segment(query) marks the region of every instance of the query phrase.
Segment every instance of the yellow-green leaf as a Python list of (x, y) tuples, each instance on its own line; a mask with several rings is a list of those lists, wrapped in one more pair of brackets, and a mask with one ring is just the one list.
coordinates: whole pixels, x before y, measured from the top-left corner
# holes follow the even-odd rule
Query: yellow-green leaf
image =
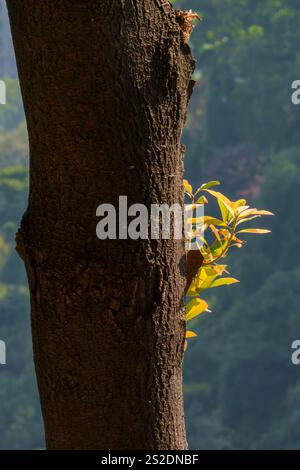
[(194, 298), (196, 299), (193, 299), (187, 304), (186, 309), (186, 321), (189, 321), (205, 312), (208, 308), (208, 303), (203, 300), (199, 298)]
[(208, 189), (204, 190), (209, 193), (218, 199), (222, 200), (224, 202), (230, 206), (234, 204), (233, 202), (229, 200), (226, 196), (219, 192), (212, 190)]
[(197, 194), (201, 191), (203, 191), (210, 188), (221, 184), (219, 181), (212, 181), (207, 183), (206, 183), (201, 186), (197, 191), (196, 194)]
[(221, 200), (218, 199), (217, 201), (221, 212), (222, 218), (225, 223), (230, 222), (230, 221), (232, 218), (228, 210)]
[(196, 204), (208, 204), (208, 201), (206, 197), (205, 196), (201, 196), (198, 200), (197, 198)]
[(222, 220), (215, 218), (211, 216), (200, 216), (202, 217), (192, 218), (188, 218), (187, 221), (190, 224), (196, 224), (200, 223), (210, 225), (212, 224), (218, 226), (223, 226), (223, 227), (227, 226)]
[[(236, 207), (245, 207), (247, 203), (248, 202), (244, 199), (241, 199), (239, 200), (234, 203)], [(249, 207), (248, 205), (247, 207)]]
[(237, 283), (241, 282), (240, 281), (234, 278), (227, 277), (229, 278), (220, 278), (214, 281), (210, 284), (209, 288), (214, 288), (226, 285), (231, 285)]
[(223, 203), (232, 216), (236, 215), (235, 214), (234, 207), (234, 203), (231, 201), (225, 196), (222, 193), (208, 189), (204, 190), (206, 191), (212, 195), (216, 198)]
[(185, 191), (191, 196), (193, 195), (193, 191), (192, 187), (188, 181), (187, 180), (183, 180), (183, 183)]
[(204, 223), (208, 225), (213, 225), (226, 227), (228, 225), (225, 223), (221, 220), (217, 218), (209, 216), (204, 216)]
[(227, 265), (209, 265), (207, 266), (202, 266), (198, 272), (195, 278), (191, 284), (187, 294), (188, 296), (192, 296), (199, 295), (200, 292), (208, 288), (215, 279), (220, 276), (226, 271)]

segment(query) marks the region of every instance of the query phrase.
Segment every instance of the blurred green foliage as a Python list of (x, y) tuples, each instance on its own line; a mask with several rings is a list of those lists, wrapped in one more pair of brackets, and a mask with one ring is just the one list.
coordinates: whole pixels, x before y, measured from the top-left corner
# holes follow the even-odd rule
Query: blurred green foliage
[(192, 113), (189, 117), (189, 126), (184, 137), (189, 146), (189, 161), (188, 178), (193, 184), (194, 166), (209, 159), (213, 149), (236, 145), (242, 142), (252, 142), (265, 148), (280, 149), (287, 145), (300, 145), (300, 134), (298, 130), (299, 112), (297, 107), (291, 105), (291, 82), (300, 77), (300, 57), (297, 45), (300, 40), (300, 13), (298, 0), (186, 0), (176, 2), (176, 8), (192, 9), (203, 15), (203, 21), (196, 26), (190, 42), (197, 60), (196, 76), (199, 80), (196, 86), (191, 107)]
[(19, 84), (18, 80), (8, 77), (0, 77), (0, 79), (4, 81), (6, 85), (6, 105), (0, 105), (0, 131), (7, 131), (12, 130), (18, 127), (24, 120), (24, 115)]
[(44, 442), (39, 403), (34, 374), (30, 333), (29, 298), (26, 279), (23, 264), (14, 250), (15, 245), (14, 238), (19, 221), (26, 206), (28, 187), (28, 168), (19, 166), (0, 167), (0, 327), (1, 339), (5, 340), (7, 352), (7, 365), (0, 367), (0, 449), (21, 449), (40, 448), (44, 446)]
[[(300, 271), (299, 264), (300, 254), (298, 228), (298, 189), (300, 182), (300, 148), (294, 148), (273, 155), (264, 172), (265, 181), (259, 202), (277, 214), (270, 226), (273, 232), (271, 239), (254, 241), (230, 259), (230, 272), (242, 280), (238, 286), (217, 294), (218, 298), (210, 298), (213, 314), (198, 321), (194, 327), (200, 331), (198, 341), (191, 345), (186, 356), (185, 372), (187, 421), (191, 447), (198, 448), (215, 448), (215, 436), (223, 436), (224, 448), (243, 449), (295, 449), (300, 447), (300, 434), (297, 429), (298, 403), (295, 392), (300, 386), (299, 370), (291, 363), (291, 344), (300, 335)], [(190, 384), (197, 384), (197, 379), (203, 387), (190, 392)], [(203, 447), (203, 433), (205, 438)]]
[[(300, 337), (300, 230), (298, 189), (300, 184), (300, 108), (291, 104), (291, 83), (300, 77), (300, 57), (297, 45), (300, 39), (300, 13), (298, 0), (186, 0), (175, 3), (177, 8), (196, 10), (204, 16), (204, 21), (196, 27), (191, 39), (192, 47), (197, 58), (196, 85), (185, 135), (187, 150), (186, 170), (188, 178), (197, 184), (203, 173), (206, 179), (220, 179), (233, 196), (240, 194), (239, 178), (256, 200), (249, 202), (275, 212), (276, 217), (268, 223), (273, 232), (272, 238), (257, 240), (230, 259), (230, 273), (242, 281), (239, 285), (214, 294), (208, 299), (214, 314), (195, 322), (200, 338), (188, 349), (185, 366), (186, 410), (190, 447), (197, 449), (300, 449), (300, 432), (297, 427), (300, 417), (297, 393), (300, 388), (300, 371), (291, 362), (291, 342)], [(264, 155), (263, 164), (256, 162), (254, 148)], [(248, 149), (249, 156), (243, 156), (243, 151)]]

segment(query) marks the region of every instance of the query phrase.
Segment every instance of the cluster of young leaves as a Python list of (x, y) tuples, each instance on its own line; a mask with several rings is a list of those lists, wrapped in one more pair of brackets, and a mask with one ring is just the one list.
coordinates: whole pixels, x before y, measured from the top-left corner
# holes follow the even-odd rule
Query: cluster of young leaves
[[(186, 210), (193, 212), (199, 204), (207, 205), (208, 201), (205, 195), (210, 195), (216, 199), (220, 210), (220, 218), (207, 215), (188, 219), (192, 225), (192, 229), (189, 235), (189, 239), (193, 240), (199, 247), (203, 260), (196, 275), (189, 286), (186, 295), (186, 321), (189, 322), (205, 312), (210, 312), (207, 302), (202, 299), (202, 293), (207, 289), (215, 288), (221, 286), (234, 284), (240, 282), (236, 279), (228, 276), (227, 265), (219, 262), (227, 256), (229, 250), (234, 247), (241, 248), (247, 243), (239, 237), (245, 233), (256, 234), (265, 234), (270, 233), (270, 230), (258, 228), (243, 228), (243, 224), (260, 217), (274, 215), (274, 214), (268, 211), (250, 207), (245, 199), (240, 199), (236, 201), (231, 201), (220, 192), (210, 189), (221, 184), (219, 181), (212, 181), (201, 186), (194, 192), (192, 187), (187, 180), (184, 180), (184, 190), (185, 194), (189, 199), (191, 204), (186, 206)], [(198, 336), (194, 331), (186, 330), (186, 339)], [(206, 236), (208, 229), (213, 237), (210, 243)]]

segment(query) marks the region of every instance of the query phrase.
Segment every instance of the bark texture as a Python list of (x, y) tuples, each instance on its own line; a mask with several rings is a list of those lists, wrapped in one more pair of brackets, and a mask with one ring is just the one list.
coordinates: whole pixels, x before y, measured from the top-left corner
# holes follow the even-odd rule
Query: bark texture
[(180, 141), (187, 105), (193, 86), (191, 79), (194, 62), (172, 9), (164, 0), (7, 0), (30, 139), (30, 191), (28, 207), (17, 235), (17, 249), (25, 262), (30, 286), (34, 356), (48, 449), (186, 449), (182, 390), (183, 337), (185, 328), (182, 301), (185, 285), (185, 262), (184, 243), (180, 241), (122, 240), (99, 241), (96, 236), (96, 207), (103, 202), (118, 205), (119, 195), (128, 195), (128, 203), (182, 203), (183, 150)]

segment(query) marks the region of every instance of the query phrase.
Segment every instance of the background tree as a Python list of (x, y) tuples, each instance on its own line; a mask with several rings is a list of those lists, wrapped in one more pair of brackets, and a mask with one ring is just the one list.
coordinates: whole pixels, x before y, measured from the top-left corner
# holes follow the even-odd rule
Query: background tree
[(96, 237), (96, 207), (103, 202), (118, 205), (118, 195), (128, 195), (128, 203), (182, 203), (183, 152), (180, 140), (192, 84), (191, 78), (194, 62), (171, 6), (160, 1), (148, 0), (57, 1), (7, 0), (28, 127), (31, 159), (29, 204), (17, 237), (17, 247), (26, 264), (30, 288), (34, 353), (48, 448), (117, 449), (184, 449), (186, 445), (182, 400), (182, 365), (184, 326), (182, 307), (184, 284), (184, 244), (180, 241), (99, 241)]

